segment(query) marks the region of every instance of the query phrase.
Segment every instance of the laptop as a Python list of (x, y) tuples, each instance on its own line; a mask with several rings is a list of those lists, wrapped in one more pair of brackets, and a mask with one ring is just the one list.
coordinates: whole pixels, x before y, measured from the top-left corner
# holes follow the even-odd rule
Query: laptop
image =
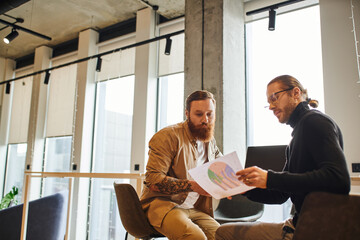
[(285, 156), (285, 150), (287, 145), (277, 145), (275, 146), (249, 146), (247, 149), (247, 153), (246, 157), (245, 168), (252, 166), (257, 166), (265, 170), (271, 169), (271, 170), (280, 172), (281, 171), (282, 171), (285, 164), (286, 159)]

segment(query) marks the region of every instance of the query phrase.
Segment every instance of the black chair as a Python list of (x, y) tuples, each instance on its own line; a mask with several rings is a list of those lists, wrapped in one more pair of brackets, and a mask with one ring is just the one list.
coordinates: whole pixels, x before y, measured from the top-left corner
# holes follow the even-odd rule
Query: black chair
[(128, 234), (140, 239), (150, 239), (164, 236), (155, 230), (150, 224), (142, 208), (137, 194), (134, 188), (130, 184), (122, 183), (114, 183), (114, 187), (116, 195), (120, 217), (123, 225), (126, 231), (125, 239), (127, 239)]
[(234, 195), (231, 200), (224, 198), (220, 200), (219, 204), (214, 213), (214, 218), (221, 224), (231, 222), (251, 222), (255, 221), (261, 217), (264, 211), (264, 204), (252, 201), (240, 194), (238, 195)]
[[(52, 195), (34, 200), (29, 202), (26, 238), (28, 240), (60, 240), (64, 239), (66, 228), (66, 218), (67, 208), (68, 192), (64, 191)], [(19, 204), (2, 210), (0, 212), (0, 239), (13, 240), (20, 240), (21, 231), (23, 204)]]

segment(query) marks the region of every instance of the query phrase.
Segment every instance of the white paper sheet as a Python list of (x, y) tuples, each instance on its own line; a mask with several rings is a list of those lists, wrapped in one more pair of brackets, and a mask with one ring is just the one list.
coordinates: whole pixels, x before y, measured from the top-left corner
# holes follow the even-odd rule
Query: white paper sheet
[(243, 169), (239, 159), (235, 151), (230, 153), (215, 160), (189, 170), (189, 173), (194, 180), (206, 191), (215, 198), (218, 199), (242, 193), (254, 188), (246, 185), (241, 181), (238, 180), (235, 174), (238, 171)]

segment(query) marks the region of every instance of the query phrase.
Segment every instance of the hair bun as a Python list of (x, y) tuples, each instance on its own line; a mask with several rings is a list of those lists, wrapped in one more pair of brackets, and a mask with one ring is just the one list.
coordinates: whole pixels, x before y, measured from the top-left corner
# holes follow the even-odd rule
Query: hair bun
[(309, 105), (314, 108), (317, 108), (319, 104), (317, 100), (314, 100), (310, 98), (307, 98), (306, 100)]

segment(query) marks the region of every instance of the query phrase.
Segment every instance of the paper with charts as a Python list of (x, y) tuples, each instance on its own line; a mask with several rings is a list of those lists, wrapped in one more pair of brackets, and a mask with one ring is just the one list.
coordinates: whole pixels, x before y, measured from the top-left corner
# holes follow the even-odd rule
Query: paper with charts
[(254, 188), (246, 185), (236, 177), (235, 173), (243, 168), (238, 157), (236, 151), (233, 152), (197, 167), (189, 170), (191, 177), (206, 191), (215, 198), (218, 199), (242, 193)]

